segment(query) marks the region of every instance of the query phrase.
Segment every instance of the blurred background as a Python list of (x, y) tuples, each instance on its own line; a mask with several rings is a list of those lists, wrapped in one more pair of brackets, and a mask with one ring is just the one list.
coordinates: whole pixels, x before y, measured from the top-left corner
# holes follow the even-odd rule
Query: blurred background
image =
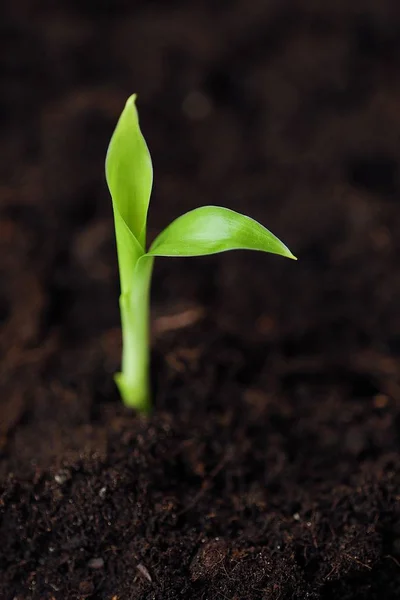
[[(400, 407), (400, 208), (400, 4), (398, 0), (2, 0), (0, 11), (0, 467), (3, 521), (4, 590), (36, 590), (36, 596), (89, 597), (97, 585), (111, 597), (143, 597), (141, 589), (156, 597), (232, 597), (263, 581), (273, 597), (307, 598), (398, 598), (400, 546), (398, 495)], [(155, 182), (149, 215), (149, 242), (179, 214), (203, 204), (222, 205), (252, 215), (282, 239), (299, 259), (297, 263), (261, 253), (234, 252), (205, 258), (156, 260), (152, 292), (152, 375), (156, 413), (148, 424), (122, 409), (112, 378), (120, 363), (119, 287), (111, 202), (103, 175), (107, 145), (128, 95), (137, 92), (141, 126), (153, 158)], [(221, 534), (218, 578), (201, 543)], [(208, 566), (211, 576), (202, 581), (202, 568)]]
[[(400, 18), (398, 1), (311, 0), (161, 1), (90, 0), (61, 2), (21, 0), (3, 3), (1, 23), (1, 216), (1, 280), (0, 313), (5, 326), (2, 341), (8, 370), (18, 352), (45, 346), (54, 331), (62, 348), (78, 348), (106, 334), (106, 348), (119, 337), (118, 284), (111, 205), (103, 174), (106, 147), (127, 96), (137, 91), (142, 129), (154, 158), (155, 184), (149, 215), (149, 240), (176, 216), (201, 204), (220, 204), (252, 215), (284, 240), (300, 259), (297, 264), (263, 255), (239, 253), (201, 259), (158, 261), (153, 289), (155, 317), (175, 306), (201, 306), (234, 334), (268, 340), (283, 357), (332, 355), (338, 363), (358, 352), (371, 349), (383, 356), (400, 352), (399, 284), (397, 251), (399, 246)], [(110, 371), (116, 366), (118, 352), (112, 352)]]

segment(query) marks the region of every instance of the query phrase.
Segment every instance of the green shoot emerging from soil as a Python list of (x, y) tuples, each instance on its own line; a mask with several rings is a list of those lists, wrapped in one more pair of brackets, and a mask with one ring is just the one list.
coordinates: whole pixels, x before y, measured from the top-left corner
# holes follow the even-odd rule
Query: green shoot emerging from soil
[(135, 102), (137, 95), (132, 95), (127, 101), (110, 142), (106, 159), (106, 179), (112, 197), (121, 288), (120, 304), (123, 345), (122, 370), (114, 377), (125, 405), (147, 414), (151, 408), (149, 376), (149, 294), (154, 256), (185, 257), (207, 255), (235, 249), (257, 250), (276, 254), (295, 259), (289, 249), (269, 231), (253, 219), (228, 209), (215, 206), (206, 206), (195, 209), (177, 218), (157, 237), (147, 251), (146, 246), (147, 215), (152, 186), (153, 174), (151, 158), (145, 141), (140, 130)]

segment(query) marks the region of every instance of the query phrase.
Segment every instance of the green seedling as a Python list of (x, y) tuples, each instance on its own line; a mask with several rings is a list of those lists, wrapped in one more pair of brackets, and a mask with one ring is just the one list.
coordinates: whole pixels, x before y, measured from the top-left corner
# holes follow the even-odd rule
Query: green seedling
[(152, 163), (149, 151), (140, 129), (135, 101), (137, 95), (132, 95), (127, 101), (110, 142), (106, 159), (106, 178), (112, 199), (121, 289), (120, 302), (123, 350), (121, 372), (116, 374), (115, 380), (125, 405), (147, 414), (151, 408), (149, 373), (149, 294), (154, 258), (158, 256), (183, 257), (209, 255), (235, 249), (257, 250), (276, 254), (295, 259), (289, 249), (269, 231), (253, 219), (228, 209), (216, 206), (204, 206), (193, 210), (179, 217), (163, 230), (146, 251), (147, 216), (152, 186), (153, 174)]

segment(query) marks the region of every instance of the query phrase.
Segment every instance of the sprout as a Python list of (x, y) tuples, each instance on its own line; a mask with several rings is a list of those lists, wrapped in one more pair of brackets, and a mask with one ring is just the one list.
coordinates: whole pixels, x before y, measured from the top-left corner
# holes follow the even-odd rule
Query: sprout
[(257, 250), (276, 254), (295, 259), (289, 249), (269, 231), (253, 219), (228, 209), (215, 206), (205, 206), (192, 210), (173, 221), (154, 241), (146, 252), (146, 240), (147, 216), (152, 186), (153, 172), (150, 154), (139, 127), (138, 115), (135, 103), (136, 95), (132, 95), (127, 101), (110, 142), (106, 159), (106, 178), (112, 199), (115, 227), (121, 290), (120, 301), (123, 346), (122, 369), (115, 377), (124, 404), (143, 413), (149, 413), (151, 406), (149, 375), (149, 293), (154, 257), (159, 256), (184, 257), (208, 255), (235, 249)]

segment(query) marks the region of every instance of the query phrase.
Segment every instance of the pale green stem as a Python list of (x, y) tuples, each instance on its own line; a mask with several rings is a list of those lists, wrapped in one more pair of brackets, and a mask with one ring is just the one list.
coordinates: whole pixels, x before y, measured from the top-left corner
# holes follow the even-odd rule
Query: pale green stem
[(142, 256), (136, 263), (133, 276), (133, 284), (130, 290), (120, 295), (120, 304), (123, 348), (122, 355), (122, 371), (114, 376), (123, 401), (125, 405), (142, 413), (149, 413), (151, 409), (151, 398), (149, 368), (150, 356), (149, 316), (150, 296), (150, 287), (154, 258), (147, 256)]

